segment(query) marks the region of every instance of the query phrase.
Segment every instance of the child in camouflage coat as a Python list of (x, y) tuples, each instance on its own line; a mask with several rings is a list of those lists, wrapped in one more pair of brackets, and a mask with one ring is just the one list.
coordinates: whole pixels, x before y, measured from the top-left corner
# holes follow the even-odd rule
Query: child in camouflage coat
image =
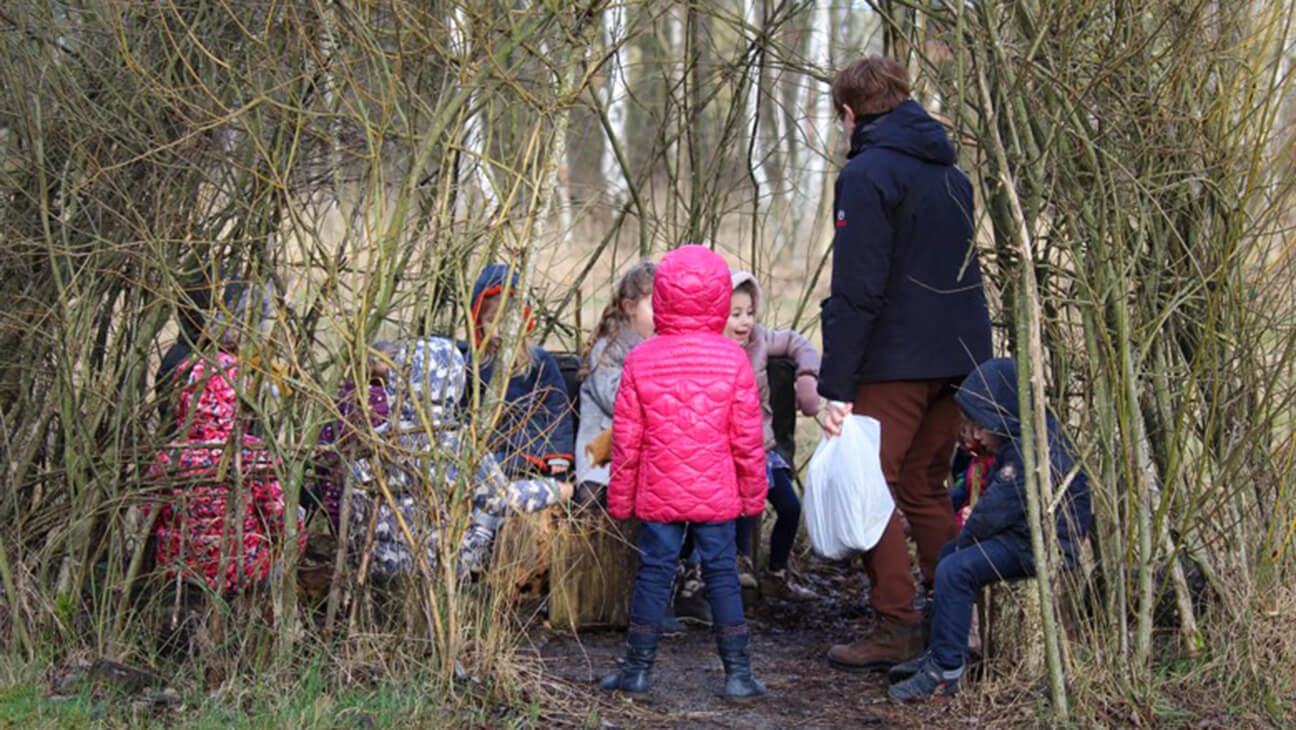
[[(473, 458), (460, 436), (456, 409), (465, 388), (465, 359), (449, 339), (429, 337), (409, 341), (386, 351), (394, 353), (381, 377), (389, 411), (386, 421), (373, 428), (383, 438), (376, 447), (344, 461), (353, 481), (348, 523), (348, 543), (354, 559), (371, 543), (369, 574), (382, 580), (413, 573), (419, 553), (425, 554), (429, 570), (435, 570), (439, 560), (441, 532), (447, 527), (445, 500), (458, 480), (460, 465)], [(470, 522), (457, 554), (457, 576), (470, 579), (486, 567), (495, 533), (509, 511), (536, 512), (570, 498), (572, 485), (548, 477), (509, 481), (494, 458), (487, 454), (477, 456)], [(417, 549), (410, 550), (410, 537)]]

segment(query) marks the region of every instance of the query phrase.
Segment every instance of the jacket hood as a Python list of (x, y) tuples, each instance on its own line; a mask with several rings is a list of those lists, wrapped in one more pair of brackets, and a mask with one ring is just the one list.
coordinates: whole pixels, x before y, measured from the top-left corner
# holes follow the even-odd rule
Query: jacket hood
[(1014, 360), (1006, 357), (984, 361), (962, 382), (955, 397), (958, 404), (971, 420), (981, 427), (1016, 440), (1020, 435), (1019, 404), (1019, 390), (1017, 384), (1017, 370)]
[(427, 337), (403, 343), (394, 360), (399, 374), (386, 380), (385, 387), (389, 407), (396, 408), (400, 430), (423, 431), (426, 424), (433, 427), (447, 427), (455, 424), (455, 410), (464, 393), (466, 376), (465, 359), (451, 340), (440, 337)]
[(277, 320), (276, 303), (279, 295), (277, 289), (272, 282), (252, 283), (237, 281), (228, 285), (220, 303), (208, 324), (209, 337), (223, 348), (237, 349), (245, 336), (251, 335), (257, 338), (268, 337)]
[(479, 276), (473, 287), (471, 305), (474, 316), (484, 298), (500, 294), (507, 288), (512, 293), (516, 293), (516, 288), (520, 281), (519, 271), (511, 270), (510, 265), (503, 263), (494, 263), (486, 267)]
[(727, 319), (732, 293), (730, 272), (723, 258), (703, 246), (687, 245), (666, 254), (656, 271), (653, 292), (654, 321), (657, 333), (665, 335), (704, 331), (722, 333)]
[(871, 121), (861, 121), (853, 132), (849, 157), (853, 157), (869, 147), (877, 147), (889, 149), (923, 160), (939, 164), (950, 165), (956, 162), (955, 151), (943, 125), (932, 117), (914, 100), (906, 100), (889, 112), (879, 116)]
[(759, 283), (754, 275), (746, 271), (739, 270), (731, 272), (731, 288), (736, 291), (739, 286), (745, 284), (750, 283), (754, 291), (753, 300), (753, 308), (756, 321), (759, 325), (761, 318), (761, 307), (763, 300), (763, 292)]
[[(517, 295), (516, 289), (520, 281), (519, 272), (504, 263), (495, 263), (486, 267), (479, 276), (472, 289), (471, 312), (469, 327), (473, 340), (477, 339), (478, 314), (482, 303), (486, 298), (500, 294), (507, 290), (512, 295)], [(534, 323), (530, 302), (524, 299), (523, 304), (527, 332), (534, 328)]]

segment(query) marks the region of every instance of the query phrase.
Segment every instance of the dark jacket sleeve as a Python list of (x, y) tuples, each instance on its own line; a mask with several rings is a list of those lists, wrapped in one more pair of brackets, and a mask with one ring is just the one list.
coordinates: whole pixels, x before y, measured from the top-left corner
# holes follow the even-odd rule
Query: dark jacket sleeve
[(877, 186), (859, 166), (845, 168), (837, 180), (834, 242), (830, 296), (820, 305), (824, 350), (819, 376), (818, 393), (831, 400), (848, 402), (854, 399), (855, 377), (866, 354), (876, 320), (884, 304), (892, 257), (893, 233), (883, 197)]
[(545, 446), (539, 457), (551, 467), (558, 461), (569, 467), (573, 461), (574, 441), (570, 404), (559, 366), (551, 354), (539, 347), (533, 351), (538, 369), (536, 388), (542, 399), (534, 417), (534, 425)]
[(999, 466), (972, 510), (957, 539), (957, 546), (965, 547), (1008, 531), (1022, 535), (1029, 534), (1026, 515), (1025, 474), (1020, 461), (1014, 459), (1005, 466)]

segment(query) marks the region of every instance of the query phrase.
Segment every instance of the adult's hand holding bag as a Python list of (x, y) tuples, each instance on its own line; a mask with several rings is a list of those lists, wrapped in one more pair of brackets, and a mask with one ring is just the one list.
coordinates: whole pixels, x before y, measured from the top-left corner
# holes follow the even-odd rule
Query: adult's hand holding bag
[(838, 436), (822, 438), (810, 460), (803, 504), (808, 534), (815, 551), (831, 559), (841, 558), (853, 552), (871, 550), (878, 542), (894, 511), (894, 501), (882, 472), (880, 461), (880, 423), (872, 417), (853, 415), (846, 419)]

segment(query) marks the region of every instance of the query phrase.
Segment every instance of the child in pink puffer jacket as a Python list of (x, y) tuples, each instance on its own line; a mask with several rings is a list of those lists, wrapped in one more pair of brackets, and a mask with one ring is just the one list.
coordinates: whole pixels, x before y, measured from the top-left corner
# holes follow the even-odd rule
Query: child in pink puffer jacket
[(722, 696), (740, 701), (764, 694), (766, 688), (751, 676), (749, 644), (736, 568), (735, 520), (762, 512), (767, 492), (760, 403), (754, 372), (743, 349), (723, 335), (732, 292), (729, 270), (722, 258), (702, 246), (685, 246), (667, 255), (656, 270), (652, 303), (657, 334), (637, 346), (626, 358), (614, 409), (611, 472), (608, 494), (608, 511), (619, 520), (635, 516), (642, 520), (638, 544), (641, 560), (633, 594), (626, 657), (621, 670), (602, 679), (604, 689), (645, 693), (686, 529), (691, 532), (702, 561), (718, 648), (727, 675)]

